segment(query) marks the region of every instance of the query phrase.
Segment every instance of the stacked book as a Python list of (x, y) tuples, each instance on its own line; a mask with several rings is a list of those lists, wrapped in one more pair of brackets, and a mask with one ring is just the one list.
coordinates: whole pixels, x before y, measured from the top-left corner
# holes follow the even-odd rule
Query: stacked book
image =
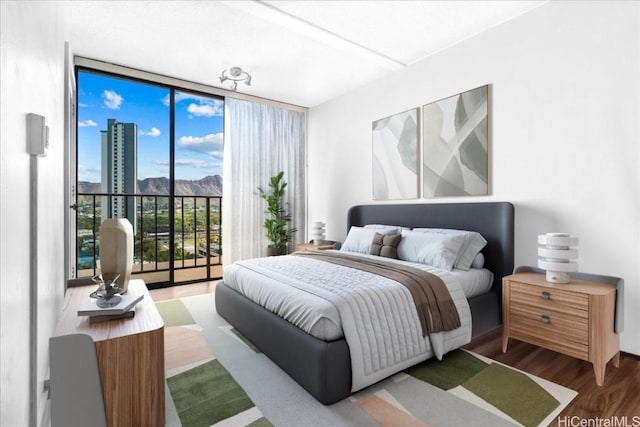
[(91, 298), (88, 303), (77, 311), (77, 315), (88, 317), (89, 323), (93, 323), (118, 319), (131, 318), (135, 316), (135, 305), (145, 296), (142, 294), (127, 294), (118, 296), (122, 299), (117, 304), (104, 307), (100, 307), (98, 304), (99, 299)]

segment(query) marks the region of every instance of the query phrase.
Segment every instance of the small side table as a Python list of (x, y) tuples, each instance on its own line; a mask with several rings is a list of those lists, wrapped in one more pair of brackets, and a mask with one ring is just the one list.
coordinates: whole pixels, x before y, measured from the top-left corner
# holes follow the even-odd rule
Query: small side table
[(616, 299), (616, 286), (603, 282), (573, 279), (569, 284), (557, 284), (546, 282), (544, 274), (532, 273), (517, 273), (503, 278), (503, 328), (502, 351), (506, 352), (510, 337), (593, 363), (596, 382), (599, 386), (603, 384), (607, 362), (612, 359), (614, 367), (619, 367), (620, 355), (620, 337), (614, 330), (614, 322)]
[(325, 250), (329, 250), (334, 249), (334, 244), (321, 244), (307, 243), (297, 244), (296, 249), (298, 251), (304, 251)]

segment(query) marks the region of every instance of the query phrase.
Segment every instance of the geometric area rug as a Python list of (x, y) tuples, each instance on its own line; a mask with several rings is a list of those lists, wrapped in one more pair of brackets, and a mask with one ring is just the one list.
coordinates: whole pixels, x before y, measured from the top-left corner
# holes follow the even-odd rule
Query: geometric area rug
[(214, 293), (156, 302), (165, 324), (165, 353), (167, 426), (201, 427), (208, 426), (383, 426), (536, 426), (549, 425), (577, 394), (575, 391), (512, 368), (466, 350), (455, 350), (445, 355), (442, 361), (431, 359), (366, 388), (335, 404), (326, 406), (318, 402), (215, 312)]

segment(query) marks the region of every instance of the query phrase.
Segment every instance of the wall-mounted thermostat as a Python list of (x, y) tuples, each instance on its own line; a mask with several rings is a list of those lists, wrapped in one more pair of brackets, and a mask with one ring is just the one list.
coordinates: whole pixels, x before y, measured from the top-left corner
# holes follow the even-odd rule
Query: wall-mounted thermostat
[(49, 144), (48, 138), (49, 138), (45, 117), (37, 114), (29, 113), (27, 116), (27, 148), (30, 154), (40, 156), (46, 156)]

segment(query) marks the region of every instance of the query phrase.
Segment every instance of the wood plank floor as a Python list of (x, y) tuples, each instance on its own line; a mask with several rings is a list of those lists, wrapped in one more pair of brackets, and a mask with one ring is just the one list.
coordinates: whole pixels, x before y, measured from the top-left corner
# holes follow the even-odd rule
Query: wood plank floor
[(562, 385), (578, 392), (578, 396), (569, 404), (552, 425), (562, 427), (587, 424), (572, 424), (571, 417), (578, 417), (572, 422), (576, 423), (580, 419), (584, 420), (603, 419), (610, 420), (627, 418), (623, 424), (588, 424), (589, 425), (613, 425), (640, 426), (640, 361), (637, 357), (627, 354), (621, 354), (619, 369), (614, 367), (610, 361), (607, 365), (604, 386), (596, 386), (593, 367), (590, 363), (512, 339), (510, 339), (507, 353), (502, 353), (501, 344), (501, 328), (474, 340), (464, 348), (510, 366)]
[[(584, 425), (595, 426), (614, 425), (640, 427), (640, 358), (622, 353), (619, 368), (614, 368), (611, 362), (607, 365), (604, 385), (600, 387), (596, 385), (593, 368), (590, 363), (512, 339), (510, 339), (507, 353), (501, 353), (501, 328), (472, 341), (465, 348), (508, 365), (551, 381), (577, 391), (578, 395), (551, 425), (559, 427), (566, 427)], [(152, 297), (156, 301), (214, 292), (217, 281), (150, 290)]]
[(149, 291), (154, 301), (159, 301), (192, 296), (208, 293), (211, 293), (215, 291), (215, 287), (219, 280), (206, 282), (162, 288), (151, 290)]

